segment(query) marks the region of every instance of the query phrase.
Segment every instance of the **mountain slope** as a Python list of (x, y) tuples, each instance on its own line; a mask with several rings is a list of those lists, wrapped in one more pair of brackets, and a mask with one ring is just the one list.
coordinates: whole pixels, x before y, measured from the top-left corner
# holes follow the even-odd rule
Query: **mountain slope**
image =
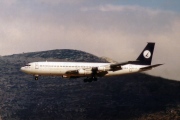
[[(59, 55), (55, 54), (60, 50), (56, 51), (37, 52), (0, 57), (0, 97), (0, 114), (2, 119), (20, 119), (24, 120), (29, 119), (33, 119), (37, 120), (42, 119), (76, 119), (80, 120), (89, 119), (137, 119), (179, 119), (180, 114), (180, 82), (161, 78), (143, 74), (134, 74), (115, 77), (100, 78), (97, 82), (89, 83), (84, 83), (82, 79), (63, 79), (59, 77), (40, 77), (40, 81), (35, 81), (32, 76), (23, 73), (19, 71), (19, 68), (30, 61), (43, 60), (47, 59), (54, 60), (58, 60)], [(70, 59), (71, 55), (63, 58), (64, 59), (76, 61), (76, 58)], [(82, 58), (88, 58), (88, 61), (91, 61), (91, 54), (87, 57), (82, 56)], [(77, 56), (82, 53), (77, 51), (73, 56)], [(94, 61), (99, 61), (98, 56)], [(71, 51), (70, 51), (65, 54), (71, 54)]]
[(98, 56), (92, 55), (92, 54), (77, 50), (63, 49), (58, 49), (60, 50), (56, 49), (58, 50), (53, 50), (37, 52), (33, 52), (20, 54), (16, 54), (8, 56), (4, 56), (8, 58), (10, 57), (13, 58), (26, 58), (24, 59), (31, 58), (38, 59), (38, 58), (42, 60), (52, 60), (65, 61), (69, 61), (86, 62), (108, 62), (105, 59), (97, 57)]

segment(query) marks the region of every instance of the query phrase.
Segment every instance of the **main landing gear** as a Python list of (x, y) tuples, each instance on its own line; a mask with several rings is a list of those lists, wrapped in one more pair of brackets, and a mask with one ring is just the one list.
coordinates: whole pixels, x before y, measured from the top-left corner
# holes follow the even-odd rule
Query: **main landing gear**
[(84, 82), (88, 82), (97, 81), (97, 78), (95, 77), (90, 77), (92, 78), (88, 78), (84, 79)]

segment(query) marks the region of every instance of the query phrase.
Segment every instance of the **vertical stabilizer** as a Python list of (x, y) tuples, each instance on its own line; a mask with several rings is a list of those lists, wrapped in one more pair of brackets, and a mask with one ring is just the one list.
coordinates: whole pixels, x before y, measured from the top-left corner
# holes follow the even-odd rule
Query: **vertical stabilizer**
[(151, 65), (151, 63), (153, 55), (155, 43), (148, 43), (137, 59), (138, 63), (142, 65)]

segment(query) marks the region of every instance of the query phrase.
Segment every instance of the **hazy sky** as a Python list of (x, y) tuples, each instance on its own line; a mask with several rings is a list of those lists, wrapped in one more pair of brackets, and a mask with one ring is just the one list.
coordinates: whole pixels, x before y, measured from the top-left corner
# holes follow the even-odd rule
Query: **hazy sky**
[(0, 0), (0, 54), (3, 55), (27, 52), (48, 50), (53, 49), (75, 49), (85, 51), (100, 56), (106, 56), (120, 62), (131, 60), (135, 60), (145, 46), (147, 42), (156, 42), (156, 46), (153, 60), (153, 64), (160, 63), (165, 63), (165, 65), (163, 66), (148, 72), (150, 74), (173, 79), (180, 80), (180, 45), (180, 0)]

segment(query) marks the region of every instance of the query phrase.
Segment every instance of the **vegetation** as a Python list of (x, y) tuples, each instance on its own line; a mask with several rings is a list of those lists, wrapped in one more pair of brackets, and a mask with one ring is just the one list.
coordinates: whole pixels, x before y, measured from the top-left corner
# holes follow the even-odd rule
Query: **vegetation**
[(60, 61), (64, 60), (69, 61), (91, 61), (95, 62), (106, 61), (95, 56), (81, 51), (65, 50), (55, 50), (42, 52), (20, 54), (0, 57), (0, 115), (3, 120), (16, 119), (24, 120), (29, 119), (37, 120), (42, 119), (74, 119), (81, 120), (88, 119), (86, 120), (101, 119), (106, 120), (113, 119), (120, 120), (118, 119), (150, 120), (159, 119), (161, 120), (180, 119), (180, 82), (152, 76), (144, 74), (136, 74), (113, 77), (101, 78), (96, 82), (88, 83), (84, 83), (82, 79), (63, 79), (59, 77), (40, 77), (39, 81), (35, 81), (33, 77), (24, 73), (20, 72), (20, 67), (29, 62), (35, 61), (50, 60)]

